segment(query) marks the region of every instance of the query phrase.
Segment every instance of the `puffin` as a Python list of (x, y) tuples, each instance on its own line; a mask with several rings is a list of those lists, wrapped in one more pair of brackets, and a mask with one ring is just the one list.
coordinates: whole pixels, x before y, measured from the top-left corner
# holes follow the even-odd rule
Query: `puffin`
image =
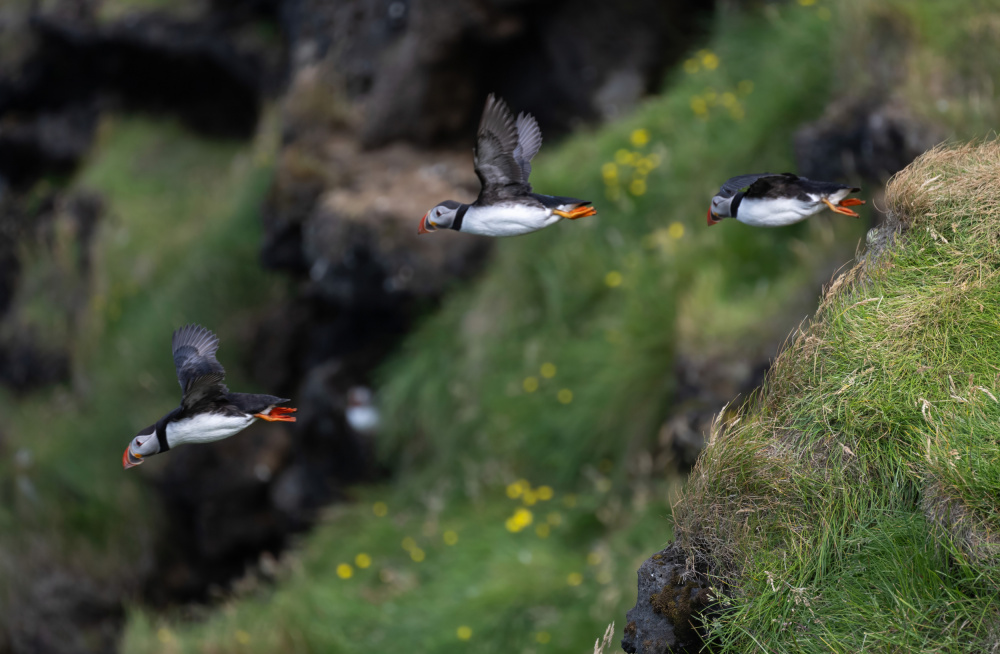
[(199, 325), (192, 324), (176, 329), (172, 337), (172, 351), (178, 379), (182, 390), (181, 405), (137, 434), (125, 450), (122, 460), (124, 470), (140, 465), (150, 456), (163, 453), (178, 445), (186, 443), (204, 443), (225, 439), (238, 433), (259, 419), (272, 422), (295, 422), (296, 418), (290, 415), (298, 409), (278, 406), (290, 400), (269, 395), (237, 393), (230, 392), (224, 383), (225, 371), (214, 355), (219, 347), (219, 339), (213, 332)]
[(860, 215), (847, 207), (865, 204), (865, 200), (845, 197), (851, 193), (860, 192), (860, 188), (832, 182), (816, 181), (790, 173), (775, 174), (763, 173), (732, 177), (723, 184), (718, 194), (713, 196), (707, 217), (707, 225), (713, 225), (725, 218), (734, 218), (747, 225), (761, 227), (779, 227), (796, 223), (827, 208), (837, 213), (854, 217)]
[(516, 236), (540, 230), (565, 218), (573, 220), (597, 214), (591, 202), (569, 197), (551, 196), (534, 193), (528, 180), (531, 170), (530, 162), (540, 149), (542, 142), (541, 132), (533, 115), (522, 112), (515, 119), (504, 101), (491, 93), (487, 99), (477, 132), (477, 141), (474, 150), (474, 169), (481, 183), (479, 197), (471, 205), (448, 199), (425, 213), (419, 224), (418, 235), (443, 229), (494, 237)]

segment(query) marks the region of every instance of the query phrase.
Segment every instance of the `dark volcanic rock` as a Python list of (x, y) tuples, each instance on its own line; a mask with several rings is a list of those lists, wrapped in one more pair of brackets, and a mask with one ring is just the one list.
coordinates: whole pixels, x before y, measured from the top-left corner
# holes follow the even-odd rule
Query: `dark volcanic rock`
[(366, 110), (362, 131), (364, 144), (374, 147), (400, 138), (423, 144), (460, 141), (468, 142), (486, 94), (497, 92), (519, 110), (532, 111), (548, 136), (567, 129), (580, 119), (605, 118), (621, 114), (661, 82), (666, 65), (690, 47), (713, 8), (713, 2), (691, 3), (638, 0), (612, 4), (597, 0), (461, 0), (437, 1), (343, 0), (332, 4), (318, 0), (294, 0), (286, 4), (286, 28), (300, 63), (331, 55), (351, 97), (363, 100)]
[(870, 98), (841, 100), (832, 104), (820, 119), (799, 129), (795, 136), (796, 158), (800, 174), (809, 178), (830, 180), (859, 179), (881, 182), (885, 181), (943, 138), (941, 131), (917, 119), (904, 107), (898, 104), (878, 102)]
[(54, 571), (38, 578), (11, 608), (11, 615), (5, 616), (9, 633), (11, 654), (77, 654), (83, 652), (92, 654), (113, 653), (117, 651), (117, 641), (125, 617), (119, 589), (99, 587), (87, 578), (59, 571)]
[(700, 631), (700, 626), (705, 611), (712, 603), (711, 591), (703, 576), (689, 570), (683, 550), (672, 545), (644, 561), (638, 571), (638, 593), (636, 605), (625, 614), (627, 622), (621, 644), (624, 651), (630, 654), (666, 654), (676, 652), (700, 652), (704, 644)]

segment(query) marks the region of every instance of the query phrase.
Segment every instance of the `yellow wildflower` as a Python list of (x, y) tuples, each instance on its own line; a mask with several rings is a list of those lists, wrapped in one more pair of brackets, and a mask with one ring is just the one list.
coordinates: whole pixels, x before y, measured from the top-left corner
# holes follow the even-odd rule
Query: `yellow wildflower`
[(573, 586), (578, 586), (582, 584), (583, 578), (582, 574), (578, 572), (572, 572), (567, 577), (567, 581), (568, 585)]
[(699, 63), (697, 59), (692, 58), (685, 61), (683, 65), (685, 71), (689, 74), (693, 74), (698, 72), (700, 67)]
[(679, 222), (673, 222), (669, 227), (667, 231), (670, 238), (677, 240), (683, 237), (685, 230), (684, 225)]
[(641, 196), (645, 194), (647, 189), (646, 181), (643, 179), (635, 179), (629, 184), (629, 189), (632, 194), (636, 196)]
[(534, 376), (530, 376), (525, 378), (522, 384), (523, 389), (528, 393), (533, 393), (538, 389), (539, 383), (538, 379)]
[(705, 99), (700, 96), (696, 96), (691, 100), (690, 105), (692, 110), (697, 116), (702, 117), (707, 115), (708, 111), (708, 105), (705, 100)]
[(601, 562), (602, 558), (601, 554), (597, 551), (593, 551), (587, 554), (587, 563), (592, 566), (597, 565)]
[(546, 485), (538, 487), (537, 492), (538, 499), (543, 501), (547, 501), (553, 498), (554, 493), (552, 488)]
[(453, 530), (448, 530), (443, 533), (442, 538), (445, 544), (451, 546), (455, 545), (458, 541), (459, 538), (457, 533)]
[(555, 365), (549, 362), (546, 362), (541, 366), (540, 371), (541, 376), (547, 379), (554, 377), (556, 375), (557, 369)]
[(617, 287), (621, 285), (623, 281), (623, 276), (621, 272), (614, 270), (607, 272), (605, 278), (605, 282), (607, 286), (613, 288)]
[(371, 566), (372, 560), (371, 556), (366, 553), (358, 553), (355, 558), (355, 565), (360, 569), (366, 569)]
[(631, 133), (630, 140), (635, 147), (641, 147), (647, 144), (650, 139), (649, 131), (645, 129), (636, 129)]
[(558, 401), (563, 404), (570, 404), (573, 400), (573, 392), (570, 390), (565, 388), (558, 391), (557, 396)]
[(349, 579), (353, 574), (353, 569), (351, 565), (346, 563), (340, 563), (336, 569), (336, 574), (342, 579)]
[(410, 555), (411, 559), (415, 562), (421, 562), (425, 559), (426, 553), (420, 548), (418, 547), (410, 550)]
[(535, 634), (535, 641), (541, 644), (548, 644), (551, 640), (551, 634), (546, 631), (541, 631)]
[(250, 640), (250, 636), (248, 632), (239, 629), (235, 631), (235, 638), (240, 644), (245, 645), (249, 644)]
[(617, 179), (618, 173), (617, 165), (613, 162), (608, 162), (603, 164), (601, 169), (602, 175), (606, 182), (610, 183)]
[(467, 626), (463, 625), (457, 628), (456, 632), (457, 638), (461, 640), (466, 641), (470, 639), (473, 633), (471, 628)]
[(550, 534), (550, 526), (547, 524), (540, 524), (535, 528), (536, 533), (539, 537), (543, 539), (547, 538)]
[(633, 161), (634, 157), (633, 153), (625, 149), (619, 149), (615, 154), (615, 161), (620, 165), (631, 165)]
[(417, 544), (415, 540), (411, 537), (407, 536), (402, 540), (401, 545), (403, 549), (407, 551), (411, 551), (417, 548)]
[(715, 70), (719, 64), (719, 59), (717, 55), (709, 51), (702, 51), (701, 56), (701, 63), (707, 70)]
[(372, 510), (375, 516), (379, 517), (383, 517), (387, 515), (388, 509), (386, 502), (378, 501), (373, 504)]

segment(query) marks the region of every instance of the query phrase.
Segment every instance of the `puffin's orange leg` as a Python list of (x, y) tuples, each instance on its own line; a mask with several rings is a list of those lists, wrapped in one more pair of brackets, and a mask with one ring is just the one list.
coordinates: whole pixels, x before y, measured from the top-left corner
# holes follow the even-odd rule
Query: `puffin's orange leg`
[(274, 422), (278, 421), (285, 422), (296, 422), (296, 417), (288, 415), (297, 411), (297, 408), (281, 407), (274, 407), (266, 414), (262, 413), (254, 414), (254, 417), (262, 419), (269, 422)]
[(581, 206), (567, 212), (559, 210), (554, 210), (553, 213), (560, 216), (573, 220), (584, 217), (595, 215), (597, 213), (595, 208), (591, 206)]
[(837, 213), (854, 217), (860, 217), (858, 213), (854, 212), (854, 211), (842, 206), (832, 204), (828, 199), (825, 198), (821, 200), (825, 204), (833, 211)]
[(838, 203), (838, 206), (844, 207), (860, 205), (864, 205), (867, 201), (856, 198), (845, 198)]

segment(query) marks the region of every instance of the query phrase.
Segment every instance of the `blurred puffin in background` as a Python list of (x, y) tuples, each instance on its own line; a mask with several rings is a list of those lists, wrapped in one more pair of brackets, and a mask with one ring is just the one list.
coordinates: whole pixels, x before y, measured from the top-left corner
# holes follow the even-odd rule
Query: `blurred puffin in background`
[(150, 426), (140, 431), (125, 450), (122, 460), (125, 469), (140, 465), (146, 458), (185, 443), (206, 443), (227, 438), (240, 432), (258, 419), (269, 421), (295, 422), (296, 418), (290, 415), (297, 409), (277, 406), (290, 400), (269, 395), (233, 393), (224, 385), (225, 369), (214, 357), (219, 345), (219, 338), (206, 328), (196, 325), (188, 325), (175, 331), (172, 340), (172, 352), (179, 382), (183, 392), (181, 405)]
[(530, 162), (542, 145), (541, 132), (534, 117), (522, 112), (515, 119), (504, 101), (491, 94), (487, 99), (477, 133), (477, 141), (474, 151), (474, 167), (481, 184), (481, 192), (474, 203), (466, 204), (451, 200), (440, 203), (425, 214), (418, 227), (418, 235), (442, 229), (450, 229), (466, 233), (497, 237), (521, 235), (542, 229), (564, 218), (573, 220), (597, 214), (590, 202), (568, 197), (550, 196), (533, 193), (528, 179), (531, 171)]
[(845, 197), (862, 189), (837, 183), (810, 180), (790, 173), (777, 174), (765, 173), (732, 177), (723, 184), (718, 194), (713, 197), (707, 217), (708, 225), (713, 225), (725, 218), (733, 218), (747, 225), (763, 227), (778, 227), (796, 223), (827, 208), (835, 212), (854, 217), (860, 215), (847, 207), (865, 204), (864, 200)]

